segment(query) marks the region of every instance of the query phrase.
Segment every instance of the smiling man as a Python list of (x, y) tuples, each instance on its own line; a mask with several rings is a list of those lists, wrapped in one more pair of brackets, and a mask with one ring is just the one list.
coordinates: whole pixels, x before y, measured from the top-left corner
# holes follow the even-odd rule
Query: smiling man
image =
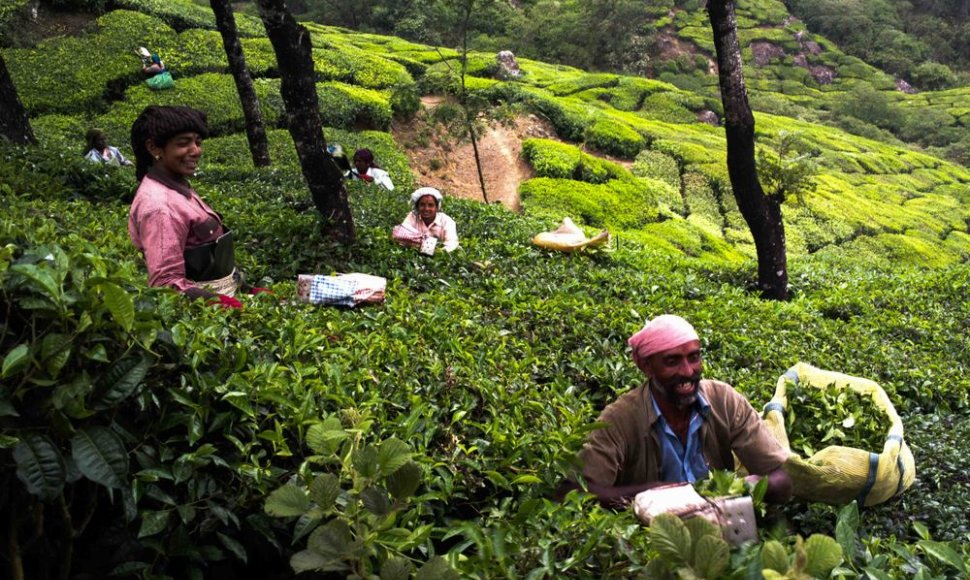
[(744, 397), (726, 383), (701, 378), (703, 365), (700, 339), (691, 324), (679, 316), (662, 315), (650, 321), (628, 340), (635, 363), (647, 379), (644, 385), (626, 393), (604, 409), (599, 418), (605, 426), (592, 432), (580, 454), (583, 476), (589, 489), (605, 505), (621, 507), (641, 491), (666, 483), (691, 482), (702, 479), (713, 469), (734, 469), (734, 453), (752, 475), (750, 481), (768, 476), (767, 501), (780, 504), (791, 497), (791, 480), (781, 467), (789, 455), (769, 432), (758, 414)]

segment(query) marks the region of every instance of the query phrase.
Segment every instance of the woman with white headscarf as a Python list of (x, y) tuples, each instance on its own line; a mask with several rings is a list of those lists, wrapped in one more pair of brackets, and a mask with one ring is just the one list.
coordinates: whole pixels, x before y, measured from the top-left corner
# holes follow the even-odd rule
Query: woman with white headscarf
[(434, 252), (434, 247), (439, 241), (443, 250), (450, 252), (457, 248), (459, 243), (455, 221), (440, 210), (443, 195), (437, 189), (430, 187), (423, 187), (416, 190), (411, 196), (411, 200), (413, 208), (403, 222), (395, 227), (392, 232), (393, 239), (402, 245), (421, 248), (422, 252), (430, 254)]

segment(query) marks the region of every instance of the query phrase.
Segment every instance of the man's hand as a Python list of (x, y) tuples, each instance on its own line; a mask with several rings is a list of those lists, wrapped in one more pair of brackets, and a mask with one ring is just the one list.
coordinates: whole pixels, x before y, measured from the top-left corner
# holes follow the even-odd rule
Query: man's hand
[(233, 297), (223, 294), (219, 294), (207, 301), (207, 304), (212, 305), (218, 304), (224, 308), (230, 309), (237, 309), (242, 310), (243, 306), (241, 302)]
[(791, 499), (793, 492), (793, 485), (790, 477), (785, 470), (780, 467), (764, 476), (752, 475), (745, 477), (745, 481), (755, 486), (763, 477), (768, 479), (768, 486), (765, 494), (764, 501), (770, 504), (781, 504), (785, 503)]

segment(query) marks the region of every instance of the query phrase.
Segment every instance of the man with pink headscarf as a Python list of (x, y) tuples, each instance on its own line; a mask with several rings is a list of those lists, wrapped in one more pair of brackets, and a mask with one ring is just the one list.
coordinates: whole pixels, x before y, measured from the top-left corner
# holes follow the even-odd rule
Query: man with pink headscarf
[(734, 469), (734, 453), (752, 475), (749, 479), (756, 482), (762, 475), (768, 478), (767, 502), (782, 503), (791, 497), (791, 480), (782, 468), (789, 455), (770, 433), (748, 401), (728, 384), (701, 378), (702, 366), (701, 343), (693, 327), (680, 316), (662, 315), (651, 320), (628, 340), (635, 363), (647, 379), (644, 385), (626, 393), (604, 409), (598, 420), (607, 426), (591, 432), (580, 454), (583, 476), (590, 492), (596, 494), (604, 505), (622, 506), (641, 491), (661, 484), (702, 480), (712, 469)]

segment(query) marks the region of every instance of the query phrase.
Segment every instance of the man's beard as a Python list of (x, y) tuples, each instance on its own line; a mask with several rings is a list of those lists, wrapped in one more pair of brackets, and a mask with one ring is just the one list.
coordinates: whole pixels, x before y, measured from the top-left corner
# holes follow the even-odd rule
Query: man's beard
[(668, 402), (672, 403), (679, 408), (684, 408), (694, 403), (697, 399), (701, 377), (701, 373), (698, 372), (691, 376), (685, 376), (679, 375), (672, 377), (661, 383), (657, 378), (651, 379), (651, 383), (654, 390), (663, 396)]

